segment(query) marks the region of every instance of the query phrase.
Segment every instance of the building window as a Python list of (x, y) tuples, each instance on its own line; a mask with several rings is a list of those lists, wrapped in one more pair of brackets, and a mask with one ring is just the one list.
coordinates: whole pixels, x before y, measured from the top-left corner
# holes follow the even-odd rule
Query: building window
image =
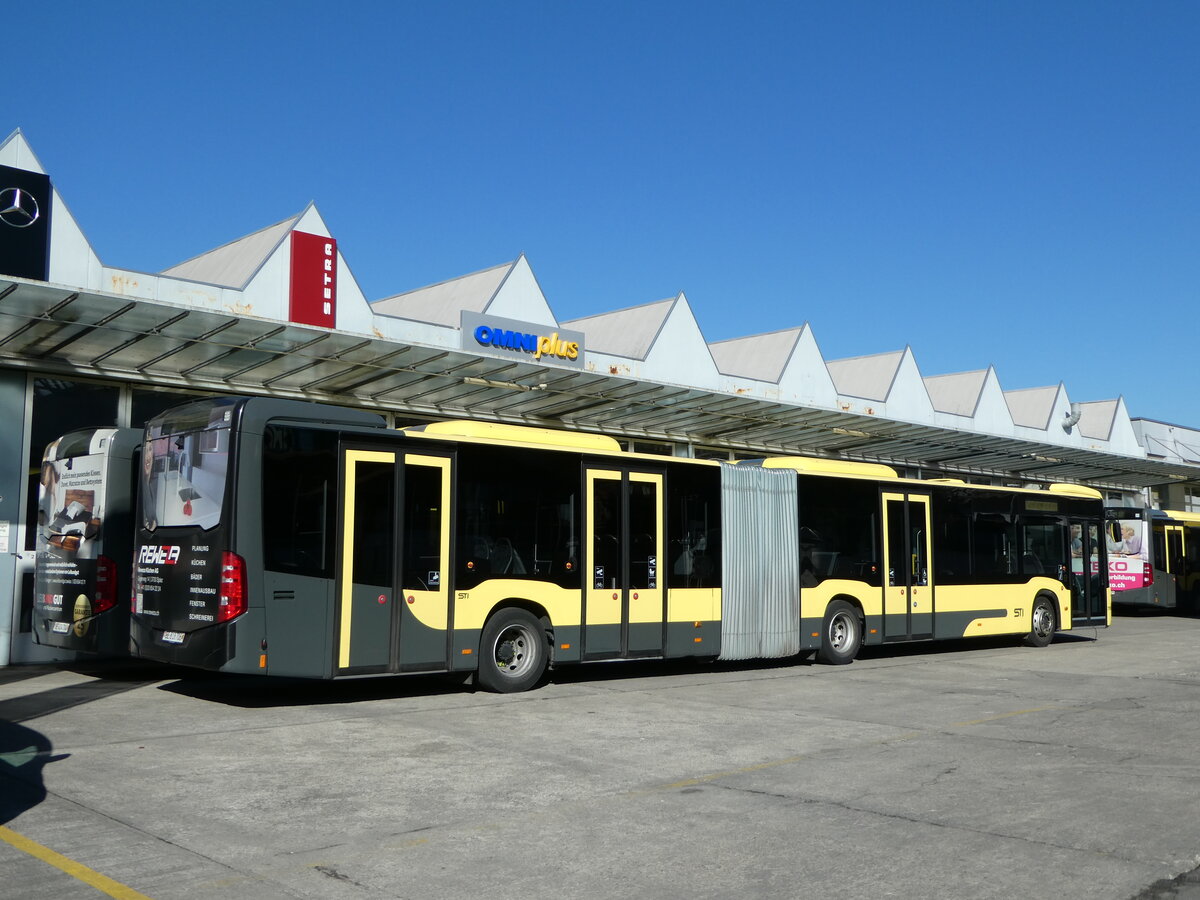
[(629, 452), (665, 456), (673, 456), (673, 444), (666, 442), (662, 442), (638, 440), (630, 440), (625, 443), (626, 448)]
[(142, 429), (149, 420), (160, 413), (176, 406), (207, 395), (194, 392), (188, 392), (157, 390), (148, 390), (134, 387), (131, 391), (130, 417), (129, 426)]

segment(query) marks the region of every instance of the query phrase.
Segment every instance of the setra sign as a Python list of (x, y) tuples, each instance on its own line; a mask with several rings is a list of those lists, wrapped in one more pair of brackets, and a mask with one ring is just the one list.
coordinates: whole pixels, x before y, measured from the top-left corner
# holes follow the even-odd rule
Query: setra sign
[(294, 323), (334, 328), (336, 321), (337, 285), (337, 244), (335, 239), (309, 233), (292, 231), (290, 301), (289, 320)]

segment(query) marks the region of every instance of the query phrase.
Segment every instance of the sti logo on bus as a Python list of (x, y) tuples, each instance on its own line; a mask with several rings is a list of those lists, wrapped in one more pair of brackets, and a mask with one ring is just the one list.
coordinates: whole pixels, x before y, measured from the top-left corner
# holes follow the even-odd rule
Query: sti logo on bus
[(181, 547), (172, 545), (154, 546), (147, 545), (140, 548), (138, 564), (159, 565), (175, 565), (178, 561), (180, 554)]

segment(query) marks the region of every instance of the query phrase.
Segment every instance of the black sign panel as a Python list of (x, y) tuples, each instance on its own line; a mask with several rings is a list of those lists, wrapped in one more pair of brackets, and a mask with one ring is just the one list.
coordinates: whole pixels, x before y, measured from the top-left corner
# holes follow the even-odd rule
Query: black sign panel
[(0, 275), (8, 275), (44, 281), (48, 280), (50, 232), (51, 186), (49, 177), (42, 174), (0, 165)]
[(161, 528), (154, 532), (141, 529), (135, 560), (133, 614), (151, 627), (178, 637), (173, 643), (181, 643), (185, 633), (216, 624), (222, 575), (222, 560), (226, 539), (224, 526), (206, 532), (199, 529)]

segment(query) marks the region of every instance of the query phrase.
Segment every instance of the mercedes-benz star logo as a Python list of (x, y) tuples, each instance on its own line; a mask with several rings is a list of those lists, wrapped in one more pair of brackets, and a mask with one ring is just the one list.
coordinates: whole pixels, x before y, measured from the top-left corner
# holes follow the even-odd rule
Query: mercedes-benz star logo
[(10, 226), (20, 228), (28, 227), (38, 220), (41, 211), (34, 196), (29, 192), (20, 188), (11, 187), (0, 190), (0, 221)]

